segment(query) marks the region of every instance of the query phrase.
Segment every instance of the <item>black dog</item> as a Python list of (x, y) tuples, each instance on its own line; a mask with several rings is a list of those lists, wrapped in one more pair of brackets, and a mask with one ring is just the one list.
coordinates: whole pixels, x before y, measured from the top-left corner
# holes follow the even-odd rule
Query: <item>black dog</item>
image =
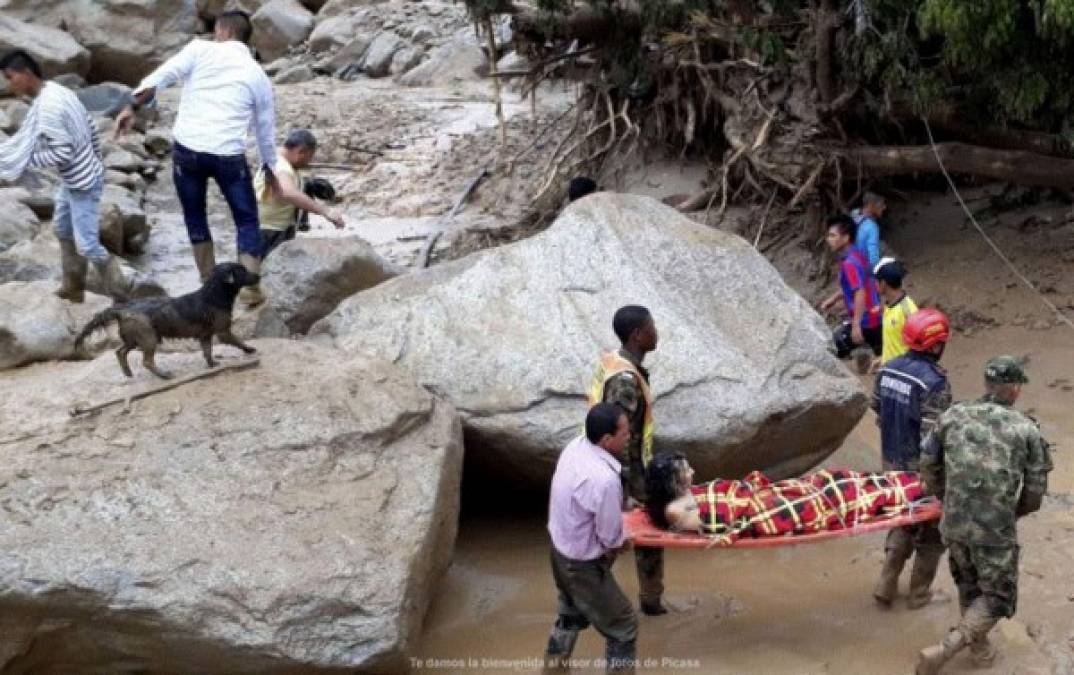
[(216, 366), (211, 353), (213, 335), (222, 342), (236, 347), (248, 354), (257, 351), (236, 337), (231, 331), (232, 311), (236, 297), (243, 286), (258, 284), (259, 275), (248, 272), (243, 265), (236, 263), (223, 263), (215, 267), (210, 278), (199, 290), (176, 298), (158, 297), (143, 299), (116, 305), (97, 314), (83, 329), (76, 339), (75, 348), (79, 350), (84, 339), (96, 330), (103, 328), (114, 321), (118, 323), (123, 346), (115, 352), (125, 376), (131, 377), (132, 373), (127, 360), (128, 353), (137, 346), (143, 353), (143, 364), (151, 373), (168, 380), (173, 375), (158, 368), (154, 359), (156, 349), (162, 339), (192, 338), (200, 341), (208, 367)]

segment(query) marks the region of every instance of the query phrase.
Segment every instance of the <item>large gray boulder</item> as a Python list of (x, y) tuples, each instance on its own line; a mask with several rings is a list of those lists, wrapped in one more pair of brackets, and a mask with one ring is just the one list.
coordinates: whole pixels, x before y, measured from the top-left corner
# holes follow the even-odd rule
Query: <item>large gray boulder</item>
[(0, 191), (0, 252), (5, 251), (20, 242), (32, 239), (38, 230), (39, 220), (33, 211), (25, 204), (25, 200), (29, 198), (29, 192), (20, 188), (7, 188)]
[(550, 229), (529, 239), (398, 278), (351, 297), (311, 329), (311, 335), (330, 334), (346, 352), (374, 354), (397, 363), (427, 387), (449, 398), (463, 415), (470, 458), (506, 480), (547, 481), (561, 448), (578, 433), (586, 410), (585, 397), (600, 352), (618, 346), (610, 324), (615, 310), (626, 303), (649, 306), (664, 337), (648, 361), (656, 397), (656, 450), (686, 451), (701, 478), (738, 475), (760, 468), (780, 477), (799, 472), (822, 460), (835, 449), (864, 413), (867, 401), (858, 380), (828, 352), (829, 334), (822, 320), (752, 246), (735, 236), (697, 224), (651, 198), (602, 192), (568, 206)]
[[(93, 416), (69, 419), (69, 407), (133, 394), (160, 382), (134, 364), (135, 380), (123, 378), (112, 354), (77, 364), (43, 364), (0, 374), (3, 391), (20, 393), (0, 401), (5, 443), (0, 478), (7, 508), (0, 524), (0, 616), (5, 617), (4, 660), (10, 672), (59, 673), (281, 674), (285, 673), (406, 672), (431, 592), (450, 560), (456, 534), (462, 457), (461, 428), (452, 407), (421, 389), (390, 364), (365, 356), (342, 358), (335, 350), (292, 341), (258, 341), (262, 366), (198, 381), (133, 402), (127, 414), (120, 404)], [(180, 374), (204, 371), (200, 352), (158, 354), (158, 362)]]
[(360, 291), (368, 289), (401, 273), (399, 269), (376, 253), (370, 244), (359, 236), (336, 239), (302, 238), (287, 242), (275, 250), (265, 262), (261, 285), (267, 299), (258, 319), (256, 330), (257, 336), (286, 337), (296, 334), (305, 334), (314, 323), (334, 310), (341, 301)]
[(318, 22), (309, 37), (308, 42), (310, 51), (316, 54), (330, 50), (337, 49), (345, 45), (353, 38), (356, 27), (356, 22), (352, 15), (341, 15)]
[(389, 74), (392, 60), (396, 53), (403, 49), (407, 44), (392, 31), (383, 31), (375, 37), (365, 54), (362, 66), (363, 71), (370, 77), (374, 78), (383, 77)]
[[(9, 282), (0, 286), (0, 371), (34, 362), (67, 359), (75, 356), (74, 338), (94, 314), (107, 308), (111, 303), (110, 298), (87, 293), (84, 303), (76, 304), (62, 300), (54, 295), (56, 285), (50, 281)], [(96, 351), (105, 345), (107, 333), (99, 333), (85, 344), (88, 351)]]
[(38, 61), (46, 77), (51, 78), (63, 73), (75, 73), (84, 76), (90, 71), (90, 52), (76, 41), (71, 35), (59, 29), (34, 23), (26, 23), (6, 14), (0, 13), (0, 54), (15, 49), (22, 49), (26, 51)]
[(198, 23), (194, 0), (71, 0), (63, 5), (63, 20), (76, 40), (88, 49), (92, 56), (88, 79), (92, 82), (115, 81), (134, 86), (147, 74), (176, 52), (194, 36)]
[(254, 31), (251, 42), (265, 62), (271, 61), (285, 54), (288, 48), (305, 40), (313, 29), (314, 18), (312, 13), (296, 0), (272, 0), (265, 4), (253, 15), (252, 20)]
[(481, 72), (488, 67), (486, 55), (475, 43), (462, 40), (454, 40), (433, 50), (424, 62), (398, 77), (397, 81), (406, 86), (430, 86), (447, 85), (457, 81), (482, 80)]

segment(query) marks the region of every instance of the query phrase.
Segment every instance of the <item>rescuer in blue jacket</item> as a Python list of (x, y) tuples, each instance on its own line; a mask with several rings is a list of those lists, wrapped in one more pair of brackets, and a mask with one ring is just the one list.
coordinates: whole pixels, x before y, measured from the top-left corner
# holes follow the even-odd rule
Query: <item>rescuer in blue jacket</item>
[[(938, 310), (926, 307), (910, 315), (903, 329), (903, 338), (909, 349), (907, 353), (888, 362), (877, 375), (872, 401), (880, 429), (884, 470), (918, 471), (921, 442), (932, 430), (939, 416), (951, 405), (952, 398), (946, 371), (938, 365), (950, 333), (948, 318)], [(906, 562), (914, 555), (907, 604), (912, 610), (924, 607), (931, 599), (931, 586), (945, 548), (936, 523), (928, 522), (889, 531), (885, 545), (886, 559), (873, 596), (883, 606), (890, 606), (896, 594), (899, 576)]]

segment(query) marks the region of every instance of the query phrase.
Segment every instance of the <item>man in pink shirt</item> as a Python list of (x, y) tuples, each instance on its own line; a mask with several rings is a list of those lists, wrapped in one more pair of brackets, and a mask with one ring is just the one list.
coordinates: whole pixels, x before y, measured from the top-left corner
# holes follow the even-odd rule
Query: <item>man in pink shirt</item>
[(579, 632), (592, 624), (606, 639), (607, 673), (634, 673), (636, 661), (637, 618), (631, 605), (612, 575), (611, 567), (616, 555), (628, 547), (622, 524), (623, 491), (620, 474), (621, 466), (617, 458), (630, 439), (630, 429), (625, 413), (616, 404), (600, 403), (590, 409), (585, 421), (585, 435), (572, 441), (560, 455), (551, 485), (548, 528), (552, 541), (552, 570), (558, 593), (558, 617), (551, 634), (545, 656), (546, 672), (564, 672), (569, 670), (569, 662)]

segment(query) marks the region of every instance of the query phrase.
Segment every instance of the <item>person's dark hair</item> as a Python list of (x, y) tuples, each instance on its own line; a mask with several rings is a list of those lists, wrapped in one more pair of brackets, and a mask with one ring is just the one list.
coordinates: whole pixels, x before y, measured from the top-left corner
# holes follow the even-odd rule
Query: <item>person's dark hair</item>
[(587, 177), (582, 176), (571, 179), (568, 186), (568, 197), (570, 202), (573, 202), (580, 198), (597, 191), (598, 187), (595, 181)]
[(894, 289), (901, 289), (903, 280), (907, 272), (903, 263), (897, 260), (894, 260), (879, 266), (875, 272), (876, 279), (884, 281), (889, 286)]
[(308, 150), (316, 150), (317, 146), (317, 142), (315, 137), (308, 129), (296, 129), (289, 132), (284, 142), (284, 147), (288, 149), (300, 148)]
[(840, 234), (847, 235), (853, 243), (857, 232), (857, 225), (851, 217), (845, 214), (837, 214), (827, 218), (827, 229), (830, 230), (834, 228), (838, 230)]
[(867, 191), (863, 194), (862, 203), (863, 207), (872, 204), (882, 204), (887, 202), (884, 197), (874, 192)]
[(234, 37), (244, 43), (248, 44), (253, 32), (253, 27), (248, 13), (240, 10), (232, 10), (220, 14), (216, 19), (216, 26), (222, 26), (228, 29)]
[(618, 309), (613, 318), (613, 329), (617, 336), (624, 345), (627, 342), (634, 331), (643, 328), (647, 321), (651, 319), (651, 313), (647, 308), (637, 305), (628, 305)]
[(5, 54), (0, 60), (0, 71), (6, 70), (10, 70), (18, 72), (30, 72), (39, 79), (43, 79), (42, 71), (38, 63), (26, 50), (16, 49)]
[(666, 516), (666, 507), (679, 496), (684, 487), (680, 483), (680, 472), (682, 464), (686, 458), (681, 452), (656, 454), (646, 469), (645, 479), (646, 485), (646, 510), (652, 522), (659, 527), (666, 529), (670, 526)]
[(610, 434), (614, 435), (618, 430), (619, 418), (626, 414), (617, 404), (603, 402), (592, 407), (587, 414), (585, 422), (585, 431), (587, 439), (593, 444), (597, 444), (606, 435)]

